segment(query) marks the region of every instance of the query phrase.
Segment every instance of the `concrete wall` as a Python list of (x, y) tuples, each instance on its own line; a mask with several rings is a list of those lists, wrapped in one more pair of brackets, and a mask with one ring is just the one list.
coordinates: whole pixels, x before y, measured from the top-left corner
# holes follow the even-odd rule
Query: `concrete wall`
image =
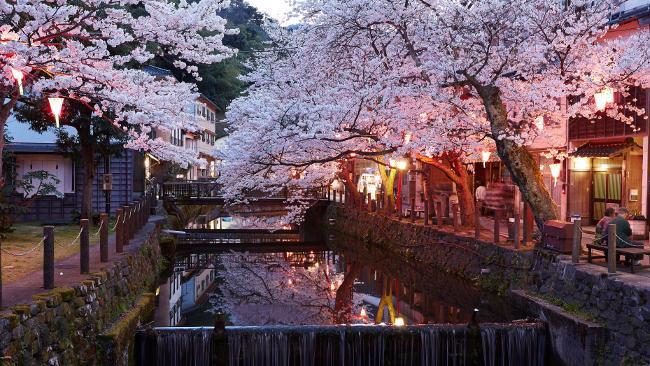
[(51, 291), (35, 296), (31, 303), (16, 306), (0, 314), (0, 361), (0, 365), (35, 365), (126, 364), (127, 354), (137, 324), (153, 307), (153, 295), (142, 296), (146, 292), (152, 290), (156, 282), (162, 261), (158, 241), (161, 226), (157, 225), (149, 233), (146, 240), (137, 252), (128, 255), (104, 271), (90, 274), (89, 279), (71, 287), (58, 287)]

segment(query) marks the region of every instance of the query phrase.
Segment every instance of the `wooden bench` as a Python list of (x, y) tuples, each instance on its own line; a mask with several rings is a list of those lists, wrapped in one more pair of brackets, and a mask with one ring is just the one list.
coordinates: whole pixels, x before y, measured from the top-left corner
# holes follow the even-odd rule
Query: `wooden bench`
[[(636, 258), (643, 257), (643, 255), (650, 255), (650, 249), (640, 248), (627, 247), (625, 248), (616, 248), (617, 260), (623, 255), (630, 264), (630, 269), (631, 273), (635, 273), (634, 266), (634, 262)], [(596, 244), (587, 244), (588, 252), (588, 262), (591, 263), (593, 259), (603, 258), (607, 258), (608, 247), (604, 245)], [(592, 250), (597, 250), (602, 252), (605, 254), (602, 256), (592, 256)]]

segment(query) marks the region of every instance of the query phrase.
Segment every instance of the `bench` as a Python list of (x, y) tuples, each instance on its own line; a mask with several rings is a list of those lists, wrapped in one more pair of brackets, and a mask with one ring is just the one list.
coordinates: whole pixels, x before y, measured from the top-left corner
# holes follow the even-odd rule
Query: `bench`
[[(650, 255), (650, 249), (640, 248), (626, 247), (628, 248), (616, 248), (617, 260), (618, 260), (620, 256), (624, 256), (626, 260), (630, 263), (630, 269), (631, 273), (635, 273), (634, 266), (634, 262), (636, 258), (643, 257), (643, 255)], [(608, 247), (604, 245), (596, 244), (587, 244), (588, 252), (588, 262), (591, 263), (592, 259), (603, 258), (607, 258)], [(602, 252), (605, 254), (602, 256), (592, 256), (592, 250), (597, 250)]]

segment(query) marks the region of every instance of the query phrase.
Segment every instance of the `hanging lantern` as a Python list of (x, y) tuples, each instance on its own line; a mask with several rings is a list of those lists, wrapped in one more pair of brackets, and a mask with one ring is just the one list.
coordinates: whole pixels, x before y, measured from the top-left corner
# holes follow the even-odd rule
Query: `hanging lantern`
[(404, 143), (405, 145), (410, 143), (411, 139), (411, 134), (409, 133), (405, 133), (404, 138)]
[(534, 122), (537, 129), (541, 131), (542, 130), (544, 129), (544, 117), (545, 116), (541, 115), (537, 117)]
[(332, 189), (336, 190), (340, 190), (339, 189), (341, 185), (341, 184), (338, 179), (335, 179), (332, 183), (331, 185)]
[(602, 90), (594, 94), (594, 98), (597, 110), (601, 111), (605, 109), (608, 103), (614, 103), (614, 91), (611, 87), (606, 87)]
[(14, 68), (11, 68), (12, 75), (16, 81), (18, 85), (19, 89), (19, 92), (22, 97), (23, 94), (23, 83), (24, 75), (22, 71)]
[(554, 180), (554, 187), (557, 183), (557, 179), (558, 179), (560, 175), (561, 165), (560, 163), (553, 163), (555, 164), (550, 164), (549, 166), (551, 174)]
[(59, 120), (62, 109), (64, 98), (58, 97), (50, 97), (49, 99), (48, 97), (50, 107), (53, 114), (55, 118), (56, 127), (59, 128), (60, 126)]
[(360, 317), (364, 318), (367, 317), (367, 313), (365, 309), (365, 308), (362, 307), (360, 313)]
[(489, 160), (490, 158), (491, 152), (487, 151), (483, 151), (481, 154), (482, 157), (483, 167), (486, 168), (486, 164)]

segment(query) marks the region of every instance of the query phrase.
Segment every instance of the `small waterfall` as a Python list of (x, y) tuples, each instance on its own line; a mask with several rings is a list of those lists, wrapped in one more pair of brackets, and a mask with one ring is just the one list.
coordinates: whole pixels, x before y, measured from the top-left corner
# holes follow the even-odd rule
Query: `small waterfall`
[(370, 366), (375, 365), (470, 366), (482, 364), (488, 366), (544, 365), (546, 347), (544, 326), (539, 323), (514, 323), (510, 324), (483, 324), (478, 328), (470, 328), (460, 325), (420, 325), (400, 327), (367, 325), (307, 326), (226, 327), (227, 347), (221, 348), (213, 345), (212, 328), (158, 328), (138, 331), (136, 338), (136, 364), (166, 366), (207, 365), (254, 366)]
[(545, 330), (543, 327), (522, 328), (514, 325), (505, 325), (503, 326), (493, 325), (490, 327), (481, 327), (481, 334), (484, 366), (513, 366), (522, 365), (541, 366), (545, 365), (545, 351), (546, 347)]

